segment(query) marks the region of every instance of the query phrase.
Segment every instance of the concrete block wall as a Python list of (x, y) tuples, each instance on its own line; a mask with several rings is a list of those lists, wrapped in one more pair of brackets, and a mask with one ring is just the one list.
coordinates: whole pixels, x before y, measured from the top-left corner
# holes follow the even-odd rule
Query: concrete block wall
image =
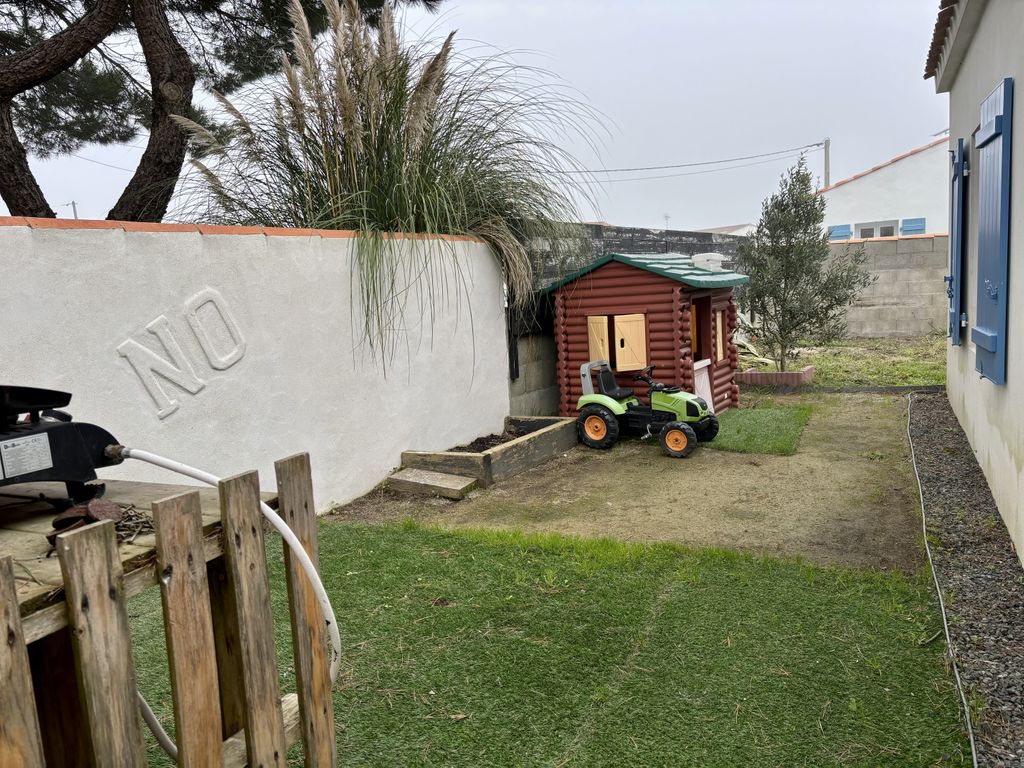
[[(6, 276), (0, 383), (65, 390), (74, 394), (69, 410), (76, 419), (104, 426), (123, 444), (153, 451), (223, 476), (257, 468), (265, 491), (275, 489), (273, 461), (298, 452), (311, 453), (317, 506), (346, 501), (370, 490), (400, 464), (402, 450), (441, 450), (501, 430), (509, 408), (507, 344), (501, 273), (488, 247), (470, 238), (446, 238), (452, 249), (435, 260), (433, 318), (421, 314), (417, 301), (408, 301), (394, 355), (386, 360), (371, 355), (363, 337), (353, 265), (356, 243), (351, 232), (44, 219), (0, 218), (0, 251)], [(185, 483), (180, 477), (137, 461), (100, 472), (103, 477)], [(398, 245), (416, 265), (437, 241), (402, 239)], [(442, 292), (457, 281), (465, 290)]]
[(553, 256), (546, 242), (535, 242), (531, 249), (536, 262), (536, 286), (541, 288), (601, 257), (608, 253), (635, 254), (662, 253), (678, 253), (690, 256), (709, 253), (720, 254), (723, 258), (722, 266), (726, 269), (732, 268), (739, 244), (745, 241), (747, 237), (717, 233), (616, 226), (602, 223), (590, 223), (583, 225), (580, 232), (585, 241), (578, 249), (580, 253), (575, 260), (560, 263)]
[(517, 341), (519, 357), (519, 377), (514, 381), (509, 381), (510, 407), (510, 414), (520, 416), (553, 416), (558, 414), (559, 392), (556, 372), (557, 352), (553, 335), (533, 334), (518, 337)]
[(854, 337), (916, 336), (945, 331), (948, 302), (943, 279), (948, 271), (948, 235), (938, 234), (850, 241), (831, 244), (832, 253), (840, 253), (848, 247), (863, 246), (868, 257), (867, 266), (877, 281), (865, 290), (857, 303), (847, 314), (849, 335)]

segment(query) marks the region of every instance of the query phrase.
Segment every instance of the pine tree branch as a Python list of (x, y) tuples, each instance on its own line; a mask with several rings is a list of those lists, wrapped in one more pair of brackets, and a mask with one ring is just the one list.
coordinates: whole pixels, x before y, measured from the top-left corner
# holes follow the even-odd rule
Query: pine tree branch
[(0, 101), (8, 102), (17, 95), (50, 79), (68, 68), (92, 50), (114, 30), (123, 17), (128, 5), (127, 0), (98, 0), (94, 7), (79, 19), (51, 37), (22, 51), (0, 58)]

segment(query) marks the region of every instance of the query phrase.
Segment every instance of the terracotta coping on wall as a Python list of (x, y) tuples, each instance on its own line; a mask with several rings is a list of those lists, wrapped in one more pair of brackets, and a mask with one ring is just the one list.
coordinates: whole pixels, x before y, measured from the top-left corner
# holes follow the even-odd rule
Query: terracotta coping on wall
[[(351, 230), (329, 230), (323, 229), (217, 225), (210, 224), (158, 223), (101, 220), (45, 218), (0, 216), (0, 227), (27, 227), (35, 229), (118, 229), (129, 232), (176, 232), (198, 233), (204, 235), (224, 235), (303, 236), (329, 238), (354, 238), (359, 234)], [(380, 234), (386, 239), (440, 240), (454, 242), (484, 242), (478, 238), (464, 235), (441, 235), (418, 233), (389, 232)]]
[(924, 239), (940, 237), (948, 237), (948, 233), (927, 233), (923, 234), (868, 238), (853, 238), (842, 240), (830, 240), (829, 244), (846, 243), (866, 243), (884, 241), (882, 242), (919, 239)]

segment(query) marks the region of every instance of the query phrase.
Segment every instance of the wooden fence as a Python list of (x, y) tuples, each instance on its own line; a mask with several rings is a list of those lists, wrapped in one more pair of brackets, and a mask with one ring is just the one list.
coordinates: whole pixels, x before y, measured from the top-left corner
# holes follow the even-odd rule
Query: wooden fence
[[(203, 536), (199, 494), (193, 490), (152, 504), (156, 541), (154, 568), (161, 591), (179, 766), (286, 766), (288, 748), (301, 740), (307, 767), (336, 765), (333, 709), (325, 624), (322, 612), (304, 572), (284, 547), (297, 693), (281, 697), (257, 473), (249, 472), (223, 480), (219, 485), (222, 555), (209, 558), (210, 539)], [(0, 766), (87, 765), (121, 767), (146, 765), (146, 754), (138, 705), (123, 572), (113, 522), (105, 521), (58, 536), (56, 547), (64, 580), (73, 661), (64, 691), (54, 690), (52, 674), (45, 686), (35, 685), (18, 606), (11, 558), (0, 559), (0, 628), (7, 642), (0, 642)], [(275, 463), (279, 511), (318, 567), (317, 528), (308, 455), (302, 454)], [(78, 706), (57, 711), (62, 697), (77, 697)]]

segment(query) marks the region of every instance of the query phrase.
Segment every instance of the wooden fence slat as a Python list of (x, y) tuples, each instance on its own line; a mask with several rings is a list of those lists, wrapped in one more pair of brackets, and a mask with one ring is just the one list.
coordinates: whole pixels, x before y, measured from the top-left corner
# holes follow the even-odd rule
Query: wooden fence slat
[(125, 598), (124, 582), (113, 521), (105, 521), (58, 536), (56, 547), (64, 577), (79, 691), (90, 735), (93, 763), (97, 768), (147, 765), (136, 696), (136, 686)]
[(207, 570), (213, 625), (222, 728), (222, 738), (228, 738), (245, 728), (245, 703), (241, 671), (241, 654), (235, 596), (232, 590), (226, 559), (222, 556), (208, 562)]
[[(321, 768), (336, 765), (333, 705), (326, 633), (323, 614), (309, 580), (286, 545), (284, 550), (294, 653), (294, 658), (306, 767)], [(282, 517), (299, 539), (313, 563), (319, 569), (317, 525), (313, 494), (309, 455), (304, 453), (275, 462), (278, 490), (278, 509)]]
[(43, 748), (36, 709), (28, 655), (21, 623), (12, 557), (5, 557), (0, 560), (0, 680), (0, 766), (12, 768), (35, 768), (44, 766)]
[(174, 709), (179, 766), (213, 766), (220, 762), (222, 750), (221, 715), (213, 630), (203, 541), (201, 504), (199, 492), (191, 492), (152, 503), (156, 541), (157, 566), (161, 587), (162, 604)]
[[(300, 723), (298, 697), (296, 693), (290, 693), (283, 696), (281, 702), (285, 733), (285, 742), (290, 745), (297, 743), (300, 738)], [(247, 760), (245, 730), (240, 730), (239, 732), (225, 740), (223, 746), (223, 768), (245, 768), (248, 764)]]
[(28, 651), (47, 768), (76, 768), (89, 765), (89, 734), (82, 703), (77, 695), (70, 695), (68, 691), (74, 689), (76, 674), (70, 627), (65, 626), (29, 644)]
[(241, 677), (244, 690), (246, 731), (249, 766), (284, 766), (286, 762), (286, 749), (270, 599), (269, 582), (266, 567), (262, 515), (259, 508), (259, 484), (257, 472), (253, 471), (222, 480), (219, 484), (222, 514), (225, 557), (235, 598), (241, 666)]

